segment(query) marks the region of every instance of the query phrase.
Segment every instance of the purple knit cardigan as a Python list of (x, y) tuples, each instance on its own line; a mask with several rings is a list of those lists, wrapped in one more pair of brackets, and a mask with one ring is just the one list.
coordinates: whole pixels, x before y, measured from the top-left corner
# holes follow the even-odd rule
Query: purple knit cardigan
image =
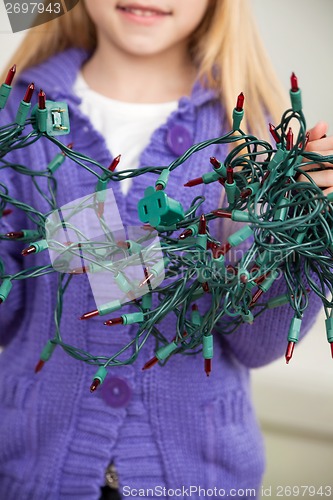
[[(0, 357), (0, 494), (7, 500), (51, 500), (64, 499), (97, 500), (104, 481), (104, 471), (112, 459), (115, 463), (124, 497), (136, 498), (129, 488), (179, 488), (191, 486), (205, 488), (255, 488), (259, 491), (264, 468), (263, 442), (250, 399), (249, 368), (266, 364), (285, 353), (287, 333), (292, 311), (286, 306), (265, 313), (252, 325), (245, 325), (234, 334), (223, 339), (216, 338), (212, 374), (208, 379), (203, 370), (203, 356), (174, 356), (164, 365), (142, 372), (142, 365), (152, 357), (155, 345), (153, 339), (148, 340), (134, 365), (111, 368), (109, 377), (122, 377), (131, 389), (132, 395), (128, 405), (118, 408), (109, 405), (98, 390), (91, 395), (89, 387), (96, 368), (72, 359), (58, 347), (41, 373), (34, 375), (34, 367), (47, 340), (53, 337), (57, 276), (53, 274), (38, 278), (15, 283), (8, 299), (1, 307), (0, 341), (6, 347)], [(90, 54), (80, 49), (70, 49), (25, 72), (18, 78), (6, 109), (0, 113), (1, 125), (11, 122), (28, 84), (32, 81), (45, 91), (48, 99), (68, 102), (72, 131), (62, 139), (65, 144), (74, 142), (74, 148), (108, 166), (119, 151), (109, 151), (103, 138), (78, 108), (80, 101), (73, 93), (72, 87), (78, 70)], [(178, 108), (154, 134), (140, 158), (141, 166), (168, 165), (176, 156), (167, 142), (168, 131), (177, 124), (186, 128), (194, 143), (223, 135), (224, 112), (212, 91), (203, 89), (196, 83), (190, 97), (181, 97)], [(136, 326), (109, 330), (103, 326), (100, 317), (85, 322), (77, 320), (81, 314), (95, 308), (87, 276), (76, 276), (71, 282), (64, 305), (61, 329), (64, 341), (96, 354), (113, 353), (133, 337)], [(189, 163), (171, 173), (167, 194), (181, 200), (186, 210), (194, 196), (209, 192), (204, 211), (216, 208), (222, 189), (218, 183), (191, 189), (179, 188), (187, 180), (198, 176), (208, 168), (209, 156), (214, 155), (223, 160), (225, 147), (215, 146), (197, 153)], [(55, 175), (58, 181), (59, 206), (94, 191), (95, 178), (67, 158)], [(136, 204), (156, 176), (136, 177), (127, 196), (122, 195), (118, 182), (112, 185), (124, 224), (139, 224)], [(45, 139), (5, 157), (34, 169), (43, 169), (59, 150)], [(11, 186), (11, 195), (37, 207), (43, 214), (50, 209), (42, 200), (33, 200), (34, 194), (29, 180), (7, 169), (0, 171), (0, 179)], [(0, 251), (5, 260), (7, 272), (49, 262), (48, 252), (27, 257), (23, 264), (20, 254), (21, 245), (1, 242)], [(0, 233), (33, 226), (18, 213), (0, 220)], [(311, 326), (320, 303), (313, 298), (304, 318), (303, 331)], [(286, 292), (281, 279), (268, 293), (272, 296)], [(171, 340), (174, 335), (174, 321), (167, 320), (164, 330)], [(148, 498), (158, 498), (158, 490), (148, 492)], [(199, 498), (199, 493), (192, 489), (191, 498)], [(239, 494), (239, 498), (255, 498)]]

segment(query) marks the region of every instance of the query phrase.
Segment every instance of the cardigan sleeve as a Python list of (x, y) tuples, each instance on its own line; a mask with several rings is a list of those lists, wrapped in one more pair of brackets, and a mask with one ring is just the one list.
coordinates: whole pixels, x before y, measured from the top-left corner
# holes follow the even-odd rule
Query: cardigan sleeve
[[(294, 312), (291, 305), (287, 304), (271, 309), (267, 309), (254, 320), (253, 324), (244, 323), (235, 331), (231, 334), (222, 336), (222, 343), (237, 359), (241, 363), (249, 368), (254, 368), (266, 365), (285, 354), (288, 342), (287, 338), (290, 324), (294, 316)], [(299, 339), (300, 341), (311, 329), (322, 304), (320, 298), (312, 291), (309, 295), (309, 303), (303, 314)], [(270, 299), (287, 293), (287, 285), (282, 275), (274, 284), (261, 298), (257, 303), (266, 302)]]

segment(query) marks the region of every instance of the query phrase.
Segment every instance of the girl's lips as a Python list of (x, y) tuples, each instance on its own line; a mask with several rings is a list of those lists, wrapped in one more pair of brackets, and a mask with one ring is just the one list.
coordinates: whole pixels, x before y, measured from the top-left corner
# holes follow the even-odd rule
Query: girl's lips
[(117, 5), (117, 10), (127, 19), (131, 21), (137, 22), (148, 25), (156, 22), (162, 19), (166, 16), (171, 15), (171, 12), (162, 10), (157, 7), (153, 6), (146, 6), (138, 4), (121, 4)]

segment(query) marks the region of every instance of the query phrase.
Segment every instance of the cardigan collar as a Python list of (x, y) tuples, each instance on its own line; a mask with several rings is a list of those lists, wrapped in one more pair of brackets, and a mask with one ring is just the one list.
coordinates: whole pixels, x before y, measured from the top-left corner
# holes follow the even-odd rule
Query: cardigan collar
[[(27, 85), (32, 82), (36, 82), (37, 88), (43, 88), (47, 97), (53, 100), (58, 100), (62, 99), (77, 105), (81, 104), (81, 99), (73, 93), (73, 87), (78, 72), (83, 64), (91, 56), (91, 52), (81, 48), (70, 48), (51, 57), (39, 65), (28, 68), (19, 75), (18, 82)], [(204, 88), (199, 81), (196, 81), (192, 88), (191, 97), (182, 97), (179, 102), (179, 111), (188, 112), (191, 107), (199, 107), (210, 101), (219, 99), (215, 90)]]

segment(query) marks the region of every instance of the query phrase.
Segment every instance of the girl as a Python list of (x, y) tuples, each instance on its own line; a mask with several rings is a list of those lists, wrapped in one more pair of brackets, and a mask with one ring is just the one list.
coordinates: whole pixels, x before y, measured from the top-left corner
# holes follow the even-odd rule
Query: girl
[[(112, 491), (105, 487), (105, 470), (110, 480), (110, 463), (117, 471), (119, 492), (124, 497), (147, 496), (151, 498), (174, 495), (200, 497), (206, 489), (214, 499), (227, 494), (236, 498), (254, 498), (258, 492), (264, 468), (262, 440), (250, 400), (249, 368), (263, 365), (283, 354), (292, 311), (287, 306), (262, 315), (254, 326), (244, 325), (235, 334), (217, 341), (213, 373), (209, 379), (203, 373), (201, 356), (173, 356), (165, 366), (141, 372), (143, 363), (152, 357), (155, 345), (152, 339), (146, 342), (135, 364), (111, 368), (103, 386), (93, 394), (88, 391), (95, 368), (73, 360), (58, 348), (40, 374), (34, 375), (33, 368), (43, 347), (54, 331), (53, 308), (56, 298), (56, 280), (52, 274), (15, 285), (7, 302), (1, 306), (1, 341), (6, 347), (0, 358), (1, 386), (1, 413), (0, 490), (7, 499), (96, 499)], [(267, 127), (267, 115), (279, 119), (284, 100), (258, 36), (247, 0), (84, 0), (70, 12), (52, 22), (42, 33), (31, 31), (13, 58), (21, 72), (6, 108), (1, 114), (1, 124), (11, 123), (27, 86), (33, 81), (45, 91), (49, 100), (68, 102), (72, 129), (65, 142), (73, 142), (75, 150), (90, 156), (106, 167), (119, 152), (123, 155), (119, 168), (152, 165), (167, 165), (194, 143), (227, 133), (236, 94), (243, 90), (247, 98), (246, 115), (247, 127), (260, 136)], [(70, 284), (70, 301), (64, 301), (61, 327), (63, 338), (81, 349), (96, 353), (115, 352), (133, 337), (137, 327), (121, 327), (105, 333), (100, 326), (100, 320), (78, 321), (77, 317), (95, 307), (86, 276), (76, 276)], [(57, 173), (59, 206), (94, 191), (93, 177), (67, 159)], [(123, 223), (129, 225), (137, 220), (137, 204), (153, 176), (142, 175), (131, 182), (114, 183), (113, 188)], [(39, 170), (44, 168), (58, 151), (52, 143), (41, 140), (28, 147), (10, 154), (5, 159)], [(227, 152), (225, 146), (215, 146), (198, 153), (190, 169), (176, 170), (168, 185), (169, 195), (177, 197), (178, 187), (191, 178), (199, 177), (210, 155), (223, 159)], [(33, 194), (25, 178), (19, 184), (14, 173), (6, 169), (1, 172), (12, 196), (34, 206), (44, 214), (48, 209), (45, 200), (33, 201)], [(333, 138), (320, 139), (326, 132), (326, 124), (319, 124), (311, 131), (309, 149), (323, 153), (333, 148)], [(18, 248), (2, 244), (1, 251), (8, 273), (24, 268)], [(0, 219), (2, 234), (28, 225), (22, 216)], [(204, 211), (219, 207), (220, 185), (211, 184)], [(206, 192), (203, 186), (181, 191), (183, 205), (188, 207), (194, 197)], [(309, 329), (320, 304), (313, 299), (304, 316), (305, 330)], [(29, 256), (29, 266), (48, 264), (46, 252)], [(169, 319), (159, 326), (172, 339), (176, 327)], [(280, 279), (267, 296), (285, 293), (285, 284)], [(322, 187), (333, 186), (333, 179), (328, 172), (325, 179), (313, 177)]]

